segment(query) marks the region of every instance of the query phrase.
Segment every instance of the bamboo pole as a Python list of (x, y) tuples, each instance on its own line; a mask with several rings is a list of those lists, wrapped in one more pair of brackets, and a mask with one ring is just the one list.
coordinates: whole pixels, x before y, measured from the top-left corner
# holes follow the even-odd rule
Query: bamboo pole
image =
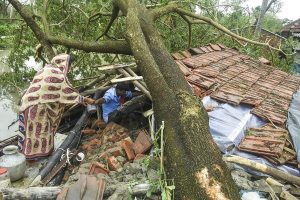
[[(138, 77), (138, 75), (130, 68), (124, 68), (124, 70), (128, 72), (131, 76)], [(147, 87), (144, 81), (140, 80), (142, 81), (139, 81), (146, 89)]]
[(295, 184), (300, 186), (300, 178), (296, 176), (292, 175), (280, 170), (276, 169), (272, 167), (267, 166), (263, 164), (258, 163), (250, 160), (249, 159), (238, 156), (235, 156), (231, 155), (233, 156), (223, 156), (223, 160), (227, 162), (229, 162), (239, 164), (264, 173), (283, 180), (290, 183)]
[[(133, 84), (138, 88), (151, 100), (152, 100), (151, 94), (150, 93), (142, 84), (137, 81), (133, 81)], [(131, 76), (128, 72), (123, 69), (117, 69), (118, 71), (126, 77), (131, 77)]]

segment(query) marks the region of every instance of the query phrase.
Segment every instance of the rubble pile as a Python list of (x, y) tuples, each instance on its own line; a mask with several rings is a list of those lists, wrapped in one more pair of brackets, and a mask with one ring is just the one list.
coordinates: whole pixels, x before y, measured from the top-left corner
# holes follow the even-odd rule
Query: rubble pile
[[(80, 148), (85, 153), (86, 157), (80, 164), (80, 165), (72, 169), (70, 167), (65, 175), (64, 180), (65, 180), (64, 187), (74, 192), (73, 187), (84, 187), (84, 180), (91, 181), (96, 183), (95, 177), (105, 183), (105, 187), (103, 190), (103, 199), (113, 200), (128, 199), (128, 196), (133, 195), (139, 199), (145, 199), (147, 191), (148, 191), (152, 183), (159, 181), (159, 164), (155, 159), (151, 159), (147, 154), (152, 146), (152, 142), (150, 137), (145, 129), (141, 129), (129, 132), (129, 130), (115, 123), (111, 122), (103, 130), (97, 131), (90, 129), (86, 129), (81, 132), (84, 134)], [(72, 196), (62, 197), (61, 196), (57, 199), (71, 199)], [(94, 187), (102, 188), (99, 187), (104, 187), (103, 184), (94, 184)], [(159, 199), (159, 196), (152, 195), (150, 199)], [(137, 188), (142, 187), (141, 186), (145, 188), (141, 190)]]
[(251, 128), (246, 130), (246, 135), (240, 144), (239, 143), (238, 149), (241, 151), (252, 153), (262, 157), (266, 159), (275, 165), (279, 165), (288, 164), (293, 166), (299, 168), (298, 160), (297, 162), (296, 157), (296, 153), (292, 144), (287, 130), (277, 127), (276, 128), (271, 124), (267, 124), (260, 128)]

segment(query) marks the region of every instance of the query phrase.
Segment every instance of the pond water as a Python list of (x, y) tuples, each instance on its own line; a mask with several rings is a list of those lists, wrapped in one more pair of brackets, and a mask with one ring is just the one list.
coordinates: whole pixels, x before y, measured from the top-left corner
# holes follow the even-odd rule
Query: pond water
[[(17, 134), (17, 123), (13, 126), (11, 126), (8, 130), (8, 127), (11, 123), (17, 119), (17, 109), (15, 105), (16, 102), (13, 102), (6, 97), (2, 95), (2, 92), (0, 92), (0, 140), (2, 140)], [(0, 73), (2, 73), (10, 69), (9, 68), (9, 67), (2, 62), (2, 59), (9, 55), (9, 51), (7, 50), (0, 50)]]

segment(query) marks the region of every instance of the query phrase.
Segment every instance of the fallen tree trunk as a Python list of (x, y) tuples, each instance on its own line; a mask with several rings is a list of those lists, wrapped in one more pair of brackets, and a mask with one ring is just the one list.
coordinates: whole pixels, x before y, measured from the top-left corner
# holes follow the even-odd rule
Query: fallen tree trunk
[(55, 200), (58, 194), (60, 193), (61, 189), (58, 187), (32, 187), (24, 189), (14, 188), (5, 188), (1, 189), (2, 194), (3, 196), (3, 200), (17, 200), (15, 199), (22, 200)]
[(281, 179), (287, 182), (295, 184), (299, 186), (300, 186), (300, 178), (287, 173), (277, 169), (250, 160), (239, 156), (224, 156), (223, 159), (224, 161), (229, 162), (230, 162), (242, 165), (266, 174), (273, 176), (273, 177)]
[(128, 101), (121, 106), (116, 110), (109, 115), (109, 117), (108, 121), (111, 122), (119, 123), (122, 119), (122, 118), (127, 116), (127, 115), (140, 108), (143, 108), (146, 104), (150, 104), (151, 106), (151, 101), (148, 99), (146, 95), (143, 95), (135, 97), (134, 98), (129, 101)]

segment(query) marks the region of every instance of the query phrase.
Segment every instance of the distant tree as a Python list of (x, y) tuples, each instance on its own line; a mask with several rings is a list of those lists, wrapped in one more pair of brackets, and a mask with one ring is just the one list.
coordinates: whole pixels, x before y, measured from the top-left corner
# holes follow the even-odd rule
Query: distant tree
[(262, 25), (265, 15), (266, 14), (268, 10), (270, 10), (271, 7), (277, 4), (280, 4), (280, 1), (278, 0), (262, 0), (262, 3), (259, 9), (260, 12), (259, 13), (258, 17), (256, 18), (255, 25), (255, 34), (258, 34), (259, 35), (261, 31)]

